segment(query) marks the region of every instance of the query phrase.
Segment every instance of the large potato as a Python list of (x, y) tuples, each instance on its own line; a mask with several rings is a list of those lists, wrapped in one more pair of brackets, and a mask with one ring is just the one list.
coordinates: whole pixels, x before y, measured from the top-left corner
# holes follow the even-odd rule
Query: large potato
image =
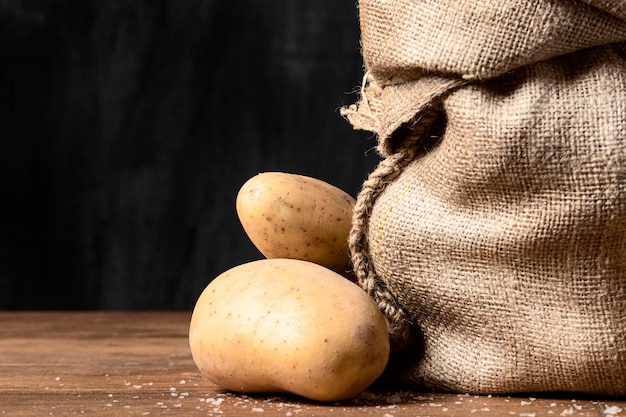
[(265, 172), (252, 177), (241, 187), (236, 200), (237, 213), (244, 229), (251, 240), (263, 255), (268, 258), (286, 258), (306, 260), (322, 265), (342, 274), (348, 269), (349, 261), (347, 242), (351, 227), (352, 213), (355, 202), (354, 198), (340, 189), (320, 180), (304, 176), (281, 172)]
[(200, 371), (210, 380), (224, 389), (242, 392), (288, 392), (319, 401), (334, 401), (350, 398), (365, 389), (383, 372), (389, 357), (389, 341), (386, 320), (372, 299), (359, 287), (331, 270), (310, 262), (290, 259), (264, 259), (236, 266), (214, 279), (201, 294), (194, 309), (190, 325), (189, 338), (193, 358)]

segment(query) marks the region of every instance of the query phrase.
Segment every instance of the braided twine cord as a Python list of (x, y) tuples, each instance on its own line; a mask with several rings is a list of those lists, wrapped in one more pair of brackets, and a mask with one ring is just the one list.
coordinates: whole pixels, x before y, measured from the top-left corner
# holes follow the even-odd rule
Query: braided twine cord
[[(371, 258), (367, 239), (370, 215), (375, 202), (384, 189), (400, 175), (406, 166), (415, 160), (422, 150), (420, 144), (428, 133), (433, 122), (437, 117), (437, 112), (430, 109), (408, 126), (405, 132), (410, 132), (400, 141), (400, 146), (384, 159), (379, 164), (363, 184), (354, 208), (352, 222), (352, 228), (348, 239), (348, 243), (353, 269), (359, 285), (372, 297), (388, 320), (389, 326), (391, 347), (394, 352), (400, 351), (410, 343), (413, 333), (413, 322), (407, 310), (400, 305), (383, 279), (377, 275)], [(392, 149), (391, 143), (392, 138), (388, 138), (379, 144), (379, 150), (384, 154)]]

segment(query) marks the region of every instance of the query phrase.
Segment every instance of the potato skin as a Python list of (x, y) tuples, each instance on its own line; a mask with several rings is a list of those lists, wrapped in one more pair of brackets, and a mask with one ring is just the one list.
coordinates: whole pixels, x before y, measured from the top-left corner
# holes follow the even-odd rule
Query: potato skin
[(318, 401), (335, 401), (353, 397), (366, 388), (382, 374), (389, 358), (389, 341), (386, 320), (374, 302), (362, 289), (333, 271), (311, 262), (291, 259), (264, 259), (239, 265), (221, 274), (208, 285), (199, 298), (193, 312), (189, 332), (190, 348), (195, 362), (202, 374), (222, 388), (235, 391), (253, 393), (287, 392)]
[(266, 258), (286, 258), (306, 260), (322, 265), (343, 275), (349, 267), (349, 258), (347, 242), (351, 227), (354, 198), (340, 189), (318, 179), (295, 174), (280, 172), (265, 172), (252, 177), (240, 188), (236, 201), (236, 209), (243, 227), (250, 239)]

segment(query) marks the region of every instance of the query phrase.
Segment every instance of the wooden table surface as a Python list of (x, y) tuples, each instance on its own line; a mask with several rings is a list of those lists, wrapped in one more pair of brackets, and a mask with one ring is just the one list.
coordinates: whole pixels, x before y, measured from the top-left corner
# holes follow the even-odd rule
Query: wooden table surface
[(552, 416), (626, 416), (626, 401), (578, 396), (481, 396), (424, 392), (366, 391), (356, 398), (341, 403), (321, 404), (287, 396), (250, 396), (222, 391), (200, 376), (192, 360), (187, 341), (190, 312), (0, 312), (0, 416), (62, 416), (77, 415), (100, 416), (275, 416), (292, 417), (315, 416), (372, 416), (387, 417), (450, 416), (508, 416), (529, 417)]

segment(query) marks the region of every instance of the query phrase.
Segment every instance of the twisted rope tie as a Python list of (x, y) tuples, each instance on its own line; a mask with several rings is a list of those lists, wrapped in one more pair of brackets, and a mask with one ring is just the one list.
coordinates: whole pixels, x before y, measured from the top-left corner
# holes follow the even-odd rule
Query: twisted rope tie
[(412, 321), (409, 314), (397, 301), (390, 291), (385, 282), (376, 275), (370, 258), (367, 237), (369, 219), (374, 202), (388, 184), (398, 177), (405, 166), (413, 160), (411, 153), (399, 152), (383, 160), (364, 183), (354, 208), (351, 231), (349, 235), (348, 243), (355, 275), (360, 286), (372, 297), (388, 320), (392, 350), (397, 351), (401, 350), (409, 343), (412, 333)]

